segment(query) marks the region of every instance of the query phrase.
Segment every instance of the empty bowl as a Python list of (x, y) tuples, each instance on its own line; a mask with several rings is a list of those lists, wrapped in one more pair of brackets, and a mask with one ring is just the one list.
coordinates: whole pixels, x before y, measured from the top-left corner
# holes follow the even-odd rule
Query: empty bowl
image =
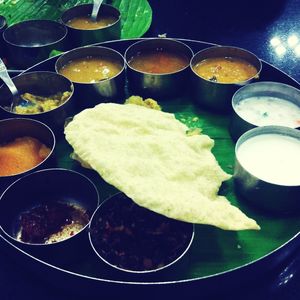
[(300, 132), (299, 130), (281, 126), (262, 126), (250, 130), (243, 134), (237, 141), (235, 150), (236, 160), (234, 175), (234, 180), (236, 189), (239, 194), (250, 203), (257, 207), (270, 212), (283, 213), (299, 213), (300, 203), (299, 204), (300, 194)]
[(117, 270), (125, 272), (138, 274), (155, 272), (166, 269), (180, 260), (188, 250), (192, 242), (194, 235), (194, 225), (168, 218), (153, 212), (136, 204), (129, 198), (122, 193), (118, 193), (104, 201), (98, 208), (93, 215), (90, 223), (89, 232), (89, 237), (92, 247), (99, 258), (111, 267)]
[(162, 38), (152, 38), (136, 42), (128, 47), (125, 53), (125, 58), (127, 66), (127, 73), (129, 88), (132, 94), (137, 94), (146, 97), (160, 98), (178, 96), (184, 94), (189, 85), (189, 77), (190, 75), (189, 64), (192, 57), (193, 53), (190, 47), (183, 43), (174, 39)]
[(257, 82), (245, 86), (239, 89), (232, 97), (232, 104), (233, 112), (230, 125), (230, 133), (234, 141), (237, 140), (242, 134), (248, 130), (258, 126), (275, 125), (286, 126), (292, 128), (296, 128), (300, 127), (300, 90), (286, 84), (275, 82)]
[(67, 27), (55, 21), (49, 20), (29, 20), (20, 22), (8, 27), (3, 33), (3, 38), (6, 44), (7, 51), (9, 62), (13, 67), (25, 69), (39, 62), (48, 58), (51, 51), (54, 50), (65, 50), (65, 39), (67, 35)]
[(39, 256), (46, 256), (50, 259), (65, 261), (77, 254), (81, 252), (81, 248), (85, 246), (89, 247), (87, 234), (86, 230), (91, 216), (99, 203), (99, 197), (97, 189), (90, 179), (79, 173), (71, 170), (55, 168), (53, 169), (47, 169), (35, 172), (21, 178), (10, 185), (1, 196), (0, 201), (0, 222), (2, 230), (7, 237), (16, 245), (26, 251)]
[(91, 21), (90, 15), (91, 15), (93, 4), (83, 4), (71, 8), (67, 10), (62, 14), (61, 19), (64, 24), (68, 27), (68, 40), (70, 44), (74, 47), (78, 47), (105, 41), (119, 39), (121, 34), (121, 16), (119, 10), (112, 6), (106, 4), (102, 4), (99, 11), (97, 21), (95, 22)]
[(0, 190), (2, 190), (15, 180), (24, 175), (35, 170), (51, 166), (53, 162), (53, 152), (55, 147), (56, 141), (54, 134), (50, 128), (45, 124), (36, 120), (20, 118), (13, 118), (0, 120)]
[(76, 104), (81, 108), (91, 107), (101, 102), (113, 101), (122, 102), (124, 97), (125, 77), (125, 64), (123, 56), (118, 52), (110, 48), (104, 47), (90, 46), (92, 47), (83, 47), (74, 49), (65, 53), (58, 58), (55, 64), (56, 72), (63, 75), (73, 82), (75, 89)]
[(231, 110), (231, 99), (235, 91), (242, 86), (249, 83), (258, 77), (262, 67), (261, 61), (252, 53), (244, 49), (235, 47), (225, 46), (214, 46), (200, 51), (194, 55), (191, 61), (190, 66), (193, 74), (192, 79), (194, 97), (197, 104), (212, 110), (220, 112), (227, 112)]
[(42, 71), (37, 71), (20, 74), (12, 79), (22, 97), (18, 105), (11, 111), (12, 94), (4, 83), (0, 88), (0, 109), (4, 117), (18, 117), (35, 119), (45, 123), (56, 131), (60, 130), (62, 132), (65, 119), (72, 113), (73, 105), (73, 101), (72, 97), (74, 90), (72, 82), (65, 77), (54, 72)]

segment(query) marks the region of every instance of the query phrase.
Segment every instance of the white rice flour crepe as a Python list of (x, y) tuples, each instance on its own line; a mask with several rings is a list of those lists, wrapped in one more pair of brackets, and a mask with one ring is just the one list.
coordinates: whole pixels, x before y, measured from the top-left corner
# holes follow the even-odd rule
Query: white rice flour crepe
[(249, 218), (236, 207), (231, 205), (225, 197), (217, 195), (220, 185), (231, 177), (222, 170), (211, 152), (214, 142), (206, 135), (186, 135), (188, 128), (176, 119), (173, 114), (162, 112), (131, 104), (125, 105), (108, 103), (98, 105), (91, 109), (87, 109), (76, 115), (72, 121), (65, 127), (65, 135), (67, 140), (72, 146), (76, 155), (87, 165), (98, 172), (103, 179), (113, 185), (132, 199), (139, 205), (171, 218), (193, 223), (208, 224), (224, 229), (229, 230), (260, 229), (254, 220)]

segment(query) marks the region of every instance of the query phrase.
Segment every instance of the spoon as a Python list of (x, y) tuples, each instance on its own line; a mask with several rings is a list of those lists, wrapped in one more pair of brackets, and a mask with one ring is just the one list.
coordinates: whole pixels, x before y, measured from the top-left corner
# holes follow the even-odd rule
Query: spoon
[(10, 107), (10, 111), (13, 112), (14, 107), (18, 105), (21, 99), (22, 103), (24, 100), (27, 104), (28, 101), (25, 99), (21, 98), (20, 94), (12, 80), (9, 75), (6, 67), (4, 63), (0, 57), (0, 77), (4, 82), (7, 86), (12, 94), (13, 98)]
[(104, 0), (94, 0), (93, 3), (93, 7), (91, 17), (92, 21), (96, 22), (97, 20), (98, 12), (101, 5), (103, 1)]

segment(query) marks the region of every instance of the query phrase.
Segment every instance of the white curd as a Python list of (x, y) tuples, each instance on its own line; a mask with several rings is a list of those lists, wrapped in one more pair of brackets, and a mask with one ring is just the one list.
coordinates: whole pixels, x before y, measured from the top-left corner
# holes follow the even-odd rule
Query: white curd
[(235, 108), (237, 113), (245, 120), (257, 126), (274, 125), (278, 125), (290, 127), (295, 128), (300, 126), (300, 107), (293, 103), (289, 101), (275, 97), (263, 96), (259, 96), (255, 97), (250, 97), (243, 100), (238, 103)]
[(237, 150), (237, 158), (243, 168), (256, 177), (270, 183), (289, 186), (300, 185), (300, 140), (295, 138), (279, 134), (262, 134), (250, 138), (240, 145), (240, 146)]

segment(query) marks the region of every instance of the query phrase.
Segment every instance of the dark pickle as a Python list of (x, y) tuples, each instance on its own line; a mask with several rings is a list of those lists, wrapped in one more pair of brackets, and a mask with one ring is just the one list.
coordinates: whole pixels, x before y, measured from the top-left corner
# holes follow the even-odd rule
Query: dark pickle
[[(56, 242), (67, 238), (75, 234), (89, 222), (89, 216), (83, 209), (74, 205), (68, 203), (56, 202), (52, 202), (36, 206), (27, 211), (23, 212), (20, 216), (20, 240), (27, 243), (47, 243), (52, 235), (61, 233), (61, 236), (56, 240), (50, 242)], [(63, 233), (65, 226), (73, 226), (73, 228), (67, 232)]]
[(91, 228), (91, 236), (95, 248), (101, 257), (109, 263), (123, 270), (136, 271), (146, 271), (159, 269), (169, 264), (182, 255), (189, 244), (192, 233), (190, 224), (174, 220), (158, 214), (137, 205), (133, 201), (121, 193), (117, 198), (108, 200), (99, 209)]

